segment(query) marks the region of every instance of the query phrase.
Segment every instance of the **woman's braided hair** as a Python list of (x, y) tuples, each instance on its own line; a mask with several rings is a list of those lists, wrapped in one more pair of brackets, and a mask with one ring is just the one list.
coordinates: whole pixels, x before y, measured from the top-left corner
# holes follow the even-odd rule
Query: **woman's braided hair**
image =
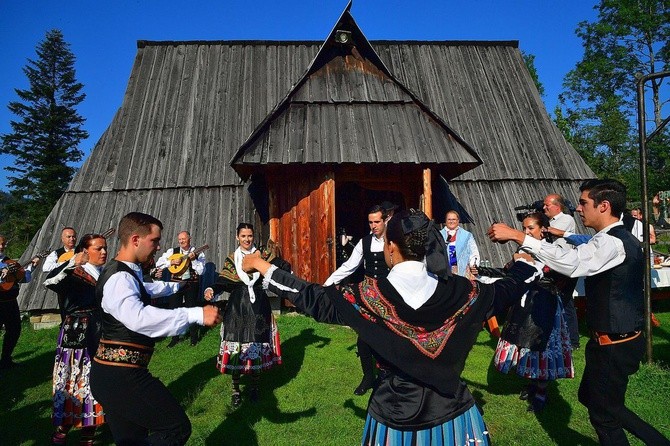
[(394, 214), (387, 226), (387, 232), (386, 236), (389, 242), (395, 243), (404, 259), (419, 261), (425, 257), (426, 253), (426, 244), (427, 236), (430, 220), (428, 220), (423, 212), (415, 209), (409, 209), (409, 210)]

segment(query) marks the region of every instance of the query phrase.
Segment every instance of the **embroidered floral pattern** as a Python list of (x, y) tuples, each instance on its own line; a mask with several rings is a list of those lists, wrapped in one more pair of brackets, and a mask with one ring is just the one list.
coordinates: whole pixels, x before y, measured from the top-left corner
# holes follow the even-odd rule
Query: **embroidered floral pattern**
[(384, 298), (378, 287), (377, 279), (366, 277), (364, 281), (359, 284), (360, 297), (369, 311), (353, 303), (354, 307), (357, 307), (362, 316), (375, 322), (374, 315), (378, 316), (388, 328), (397, 334), (407, 339), (421, 352), (432, 359), (436, 358), (443, 350), (456, 325), (467, 313), (476, 300), (479, 294), (479, 288), (477, 282), (471, 281), (473, 287), (464, 305), (450, 317), (446, 319), (441, 327), (429, 332), (425, 328), (412, 325), (399, 318), (394, 305)]
[(105, 361), (136, 366), (139, 367), (147, 367), (153, 353), (153, 350), (142, 350), (127, 346), (123, 346), (112, 344), (106, 344), (101, 342), (98, 347), (96, 358)]

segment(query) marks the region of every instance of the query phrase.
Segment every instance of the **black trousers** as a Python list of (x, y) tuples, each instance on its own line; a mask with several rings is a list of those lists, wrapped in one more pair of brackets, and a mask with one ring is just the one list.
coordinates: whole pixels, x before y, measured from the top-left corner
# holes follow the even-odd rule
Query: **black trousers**
[(7, 363), (11, 361), (13, 352), (18, 342), (21, 331), (21, 321), (18, 303), (16, 299), (12, 299), (8, 301), (0, 301), (0, 325), (5, 325), (5, 331), (2, 348), (2, 355), (0, 359), (0, 363)]
[(629, 445), (624, 429), (639, 438), (647, 445), (670, 445), (669, 441), (658, 431), (639, 417), (625, 406), (625, 397), (629, 376), (637, 371), (644, 354), (645, 344), (645, 337), (641, 335), (635, 339), (622, 343), (602, 346), (592, 339), (588, 341), (585, 351), (586, 364), (579, 390), (579, 401), (587, 407), (591, 423), (595, 429), (601, 445)]
[(93, 360), (90, 378), (91, 392), (104, 408), (106, 418), (116, 444), (120, 446), (131, 445), (180, 446), (186, 443), (191, 434), (191, 424), (183, 409), (162, 382), (151, 375), (146, 368), (138, 368), (104, 365)]
[(357, 343), (357, 349), (358, 355), (360, 359), (362, 371), (364, 376), (363, 379), (374, 380), (375, 376), (374, 371), (375, 361), (373, 356), (373, 352), (370, 346), (366, 343), (358, 336)]

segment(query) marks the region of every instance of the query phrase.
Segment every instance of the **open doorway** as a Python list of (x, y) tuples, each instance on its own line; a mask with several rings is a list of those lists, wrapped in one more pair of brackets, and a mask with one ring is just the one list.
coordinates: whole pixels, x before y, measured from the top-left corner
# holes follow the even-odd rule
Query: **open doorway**
[[(347, 247), (350, 249), (364, 236), (369, 233), (369, 229), (367, 217), (369, 209), (374, 205), (379, 204), (384, 201), (388, 201), (399, 206), (399, 210), (405, 209), (405, 205), (403, 195), (396, 191), (367, 189), (354, 182), (343, 182), (336, 185), (335, 202), (335, 222), (337, 239), (337, 243), (340, 244), (340, 237), (343, 232), (352, 237), (351, 244)], [(339, 260), (337, 266), (342, 263)], [(341, 257), (336, 254), (336, 258)]]

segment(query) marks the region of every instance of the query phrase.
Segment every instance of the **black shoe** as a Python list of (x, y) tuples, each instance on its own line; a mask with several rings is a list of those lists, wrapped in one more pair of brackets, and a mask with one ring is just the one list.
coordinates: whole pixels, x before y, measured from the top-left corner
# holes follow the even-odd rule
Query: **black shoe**
[(370, 388), (371, 390), (374, 380), (371, 378), (367, 378), (369, 377), (364, 376), (361, 382), (358, 387), (354, 390), (354, 394), (358, 396), (361, 396), (365, 394)]
[(193, 347), (197, 345), (197, 341), (195, 341), (191, 340), (190, 345)]
[(241, 404), (241, 396), (239, 392), (233, 392), (231, 396), (231, 403), (234, 409), (240, 406)]
[(172, 348), (178, 344), (181, 340), (179, 337), (173, 337), (171, 341), (167, 346), (167, 348)]

